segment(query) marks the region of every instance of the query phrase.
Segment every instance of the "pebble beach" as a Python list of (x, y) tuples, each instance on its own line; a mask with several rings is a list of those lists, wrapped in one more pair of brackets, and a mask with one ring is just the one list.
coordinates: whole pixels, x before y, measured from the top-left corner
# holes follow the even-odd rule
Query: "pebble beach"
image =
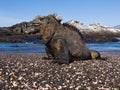
[(120, 53), (103, 53), (102, 51), (101, 55), (102, 59), (94, 60), (85, 60), (75, 61), (71, 63), (68, 65), (63, 64), (61, 65), (55, 64), (51, 64), (51, 61), (53, 60), (44, 60), (41, 58), (47, 55), (44, 53), (0, 53), (0, 90), (120, 90)]

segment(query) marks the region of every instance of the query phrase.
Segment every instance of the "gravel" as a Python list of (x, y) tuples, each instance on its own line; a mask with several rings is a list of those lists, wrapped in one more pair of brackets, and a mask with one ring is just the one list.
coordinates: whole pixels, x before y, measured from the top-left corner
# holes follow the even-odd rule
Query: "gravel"
[(68, 90), (120, 90), (120, 53), (113, 54), (109, 53), (102, 53), (102, 59), (96, 60), (87, 60), (75, 61), (68, 65), (63, 64), (61, 65), (55, 64), (51, 64), (51, 61), (53, 60), (43, 60), (42, 57), (47, 55), (44, 53), (0, 53), (0, 90), (65, 90), (63, 89)]

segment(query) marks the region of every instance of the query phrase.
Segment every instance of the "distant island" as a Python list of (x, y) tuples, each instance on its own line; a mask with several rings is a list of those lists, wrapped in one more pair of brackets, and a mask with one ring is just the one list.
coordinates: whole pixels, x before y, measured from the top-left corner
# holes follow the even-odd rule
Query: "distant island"
[[(71, 20), (63, 23), (63, 24), (69, 25), (76, 28), (82, 33), (84, 41), (87, 42), (108, 42), (110, 41), (115, 42), (120, 40), (115, 37), (120, 37), (120, 28), (117, 28), (113, 27), (115, 28), (105, 26), (98, 23), (96, 24), (97, 23), (92, 23), (88, 26), (84, 25), (85, 24), (78, 22), (80, 21)], [(30, 26), (30, 22), (22, 22), (17, 24), (16, 24), (9, 27), (0, 27), (0, 42), (27, 42), (42, 43), (41, 38), (41, 36), (35, 33), (30, 33), (26, 34), (25, 35), (26, 29), (27, 31)], [(29, 32), (28, 30), (27, 32)]]

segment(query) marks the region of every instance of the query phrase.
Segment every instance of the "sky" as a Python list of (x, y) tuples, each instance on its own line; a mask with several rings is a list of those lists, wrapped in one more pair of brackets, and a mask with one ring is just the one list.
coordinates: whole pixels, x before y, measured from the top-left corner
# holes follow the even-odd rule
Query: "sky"
[(81, 23), (85, 23), (83, 24), (88, 25), (91, 23), (100, 23), (101, 25), (110, 26), (110, 27), (115, 26), (120, 24), (120, 0), (0, 0), (0, 27), (9, 26), (25, 21), (30, 21), (36, 17), (36, 16), (41, 15), (46, 15), (55, 13), (62, 17), (64, 22), (71, 20), (75, 20), (80, 22)]

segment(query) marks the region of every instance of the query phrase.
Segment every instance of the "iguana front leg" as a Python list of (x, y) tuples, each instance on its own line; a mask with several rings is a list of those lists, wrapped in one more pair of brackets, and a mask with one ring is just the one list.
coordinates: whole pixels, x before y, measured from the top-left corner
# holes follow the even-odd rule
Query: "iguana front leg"
[(52, 48), (54, 52), (54, 57), (56, 58), (52, 61), (55, 63), (55, 62), (59, 64), (69, 64), (71, 62), (70, 58), (71, 60), (70, 55), (70, 54), (67, 46), (64, 40), (60, 39), (58, 39), (53, 42), (55, 43), (52, 43)]
[(43, 59), (50, 60), (48, 59), (53, 59), (54, 58), (53, 53), (52, 53), (50, 48), (46, 45), (45, 44), (45, 49), (47, 56), (48, 57), (43, 57)]

